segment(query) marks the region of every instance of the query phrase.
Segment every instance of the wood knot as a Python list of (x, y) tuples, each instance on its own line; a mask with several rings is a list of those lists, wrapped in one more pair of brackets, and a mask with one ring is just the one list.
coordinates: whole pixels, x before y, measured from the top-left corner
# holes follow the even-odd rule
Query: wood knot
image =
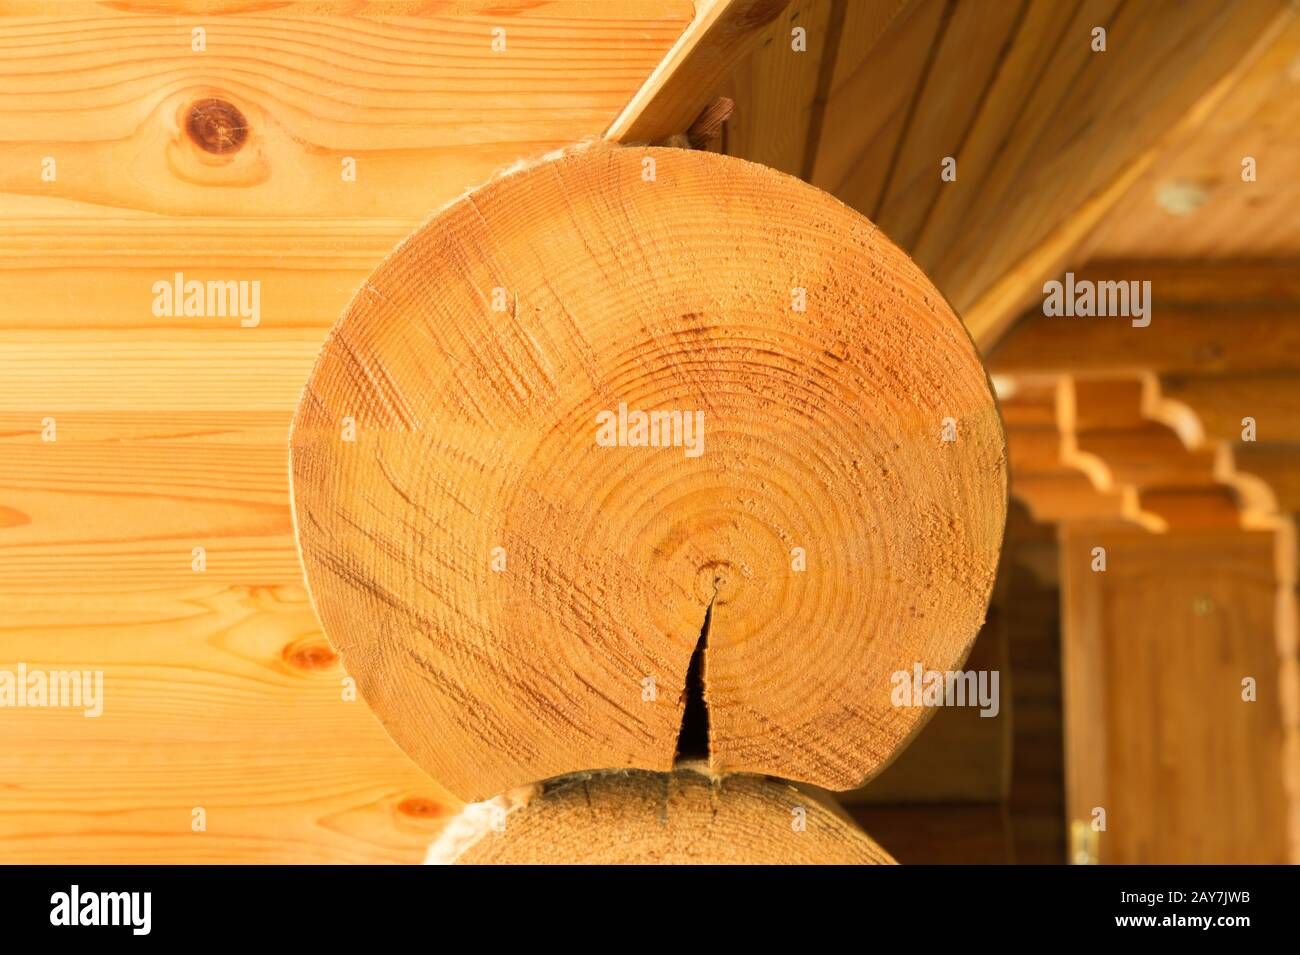
[(282, 651), (282, 657), (288, 664), (302, 670), (315, 671), (330, 669), (336, 664), (338, 657), (325, 641), (316, 637), (289, 643)]
[(443, 811), (441, 804), (434, 800), (422, 797), (411, 797), (402, 800), (398, 805), (397, 810), (404, 815), (421, 818), (427, 818), (439, 816)]
[(231, 103), (215, 98), (208, 98), (197, 101), (191, 105), (186, 122), (187, 132), (196, 144), (205, 151), (215, 154), (227, 154), (239, 150), (247, 139), (248, 123), (241, 111)]

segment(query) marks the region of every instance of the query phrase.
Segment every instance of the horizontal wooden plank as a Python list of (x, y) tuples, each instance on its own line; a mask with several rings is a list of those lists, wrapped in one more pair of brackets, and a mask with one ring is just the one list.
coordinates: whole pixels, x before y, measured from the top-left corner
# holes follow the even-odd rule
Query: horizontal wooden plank
[(994, 373), (1033, 372), (1089, 373), (1153, 371), (1167, 373), (1254, 371), (1272, 369), (1300, 370), (1300, 308), (1217, 309), (1213, 308), (1161, 307), (1158, 290), (1152, 286), (1155, 299), (1148, 327), (1134, 327), (1124, 318), (1076, 318), (1054, 317), (1032, 312), (1025, 316), (988, 357)]
[[(103, 671), (102, 714), (91, 719), (72, 709), (13, 709), (5, 712), (6, 737), (23, 745), (0, 747), (0, 838), (5, 862), (355, 862), (418, 862), (442, 823), (459, 805), (399, 752), (362, 701), (345, 701), (339, 662), (320, 633), (302, 586), (224, 585), (206, 577), (168, 586), (154, 580), (131, 592), (100, 590), (94, 578), (68, 577), (56, 591), (6, 592), (0, 630), (6, 668), (25, 663), (29, 670), (79, 669)], [(192, 831), (193, 808), (206, 811), (206, 831)]]
[(1061, 434), (1055, 427), (1035, 427), (1013, 426), (1007, 429), (1009, 463), (1012, 474), (1018, 477), (1060, 471), (1066, 467), (1061, 460)]
[(1019, 476), (1012, 474), (1011, 489), (1013, 495), (1027, 506), (1035, 520), (1046, 523), (1101, 522), (1127, 521), (1131, 512), (1132, 495), (1116, 491), (1100, 491), (1088, 477), (1079, 472), (1063, 472), (1054, 474)]
[[(1098, 430), (1075, 433), (1073, 447), (1078, 452), (1101, 460), (1116, 487), (1131, 486), (1138, 488), (1209, 487), (1217, 483), (1216, 468), (1216, 453), (1215, 449), (1188, 450), (1175, 433), (1161, 425), (1152, 425), (1143, 428), (1128, 430)], [(1065, 459), (1072, 460), (1068, 449)]]
[[(136, 13), (105, 4), (61, 4), (34, 18), (8, 17), (0, 34), (0, 67), (6, 75), (0, 109), (0, 217), (13, 215), (12, 196), (38, 196), (52, 204), (133, 209), (157, 214), (374, 216), (424, 214), (490, 175), (496, 168), (601, 133), (654, 69), (690, 21), (692, 6), (684, 0), (652, 4), (620, 0), (615, 4), (511, 3), (445, 14), (412, 4), (407, 15), (355, 6), (342, 15), (318, 17), (310, 7), (167, 16), (142, 5)], [(186, 131), (192, 104), (211, 97), (233, 105), (245, 122), (243, 147), (218, 156), (200, 149)], [(41, 174), (45, 157), (56, 160), (57, 180), (45, 181)], [(205, 50), (192, 50), (192, 29), (203, 28)], [(505, 29), (505, 49), (493, 50), (493, 29)], [(345, 157), (356, 161), (355, 180), (342, 175)]]
[[(104, 589), (190, 586), (198, 579), (263, 586), (301, 586), (302, 578), (293, 537), (286, 462), (287, 434), (274, 441), (219, 443), (195, 421), (171, 420), (187, 429), (179, 439), (151, 439), (140, 421), (119, 430), (114, 439), (86, 440), (86, 426), (75, 412), (66, 416), (61, 434), (56, 411), (54, 441), (43, 441), (31, 423), (11, 414), (5, 416), (4, 468), (0, 476), (0, 593), (55, 592), (89, 581)], [(198, 574), (191, 565), (195, 546), (206, 550), (206, 568)], [(133, 440), (120, 437), (135, 429)]]
[(1206, 435), (1214, 439), (1232, 442), (1242, 439), (1243, 419), (1250, 416), (1255, 419), (1258, 442), (1300, 443), (1300, 377), (1294, 372), (1265, 374), (1160, 376), (1161, 396), (1188, 405), (1196, 414)]
[(52, 340), (36, 331), (0, 332), (0, 409), (55, 416), (62, 411), (167, 411), (183, 408), (196, 411), (289, 411), (294, 408), (325, 335), (325, 329), (277, 331), (262, 328), (236, 331), (176, 331), (163, 334), (142, 329), (82, 333)]
[(1213, 259), (1199, 258), (1094, 258), (1075, 270), (1077, 279), (1093, 280), (1151, 281), (1154, 295), (1160, 306), (1289, 308), (1293, 311), (1300, 310), (1300, 260), (1274, 255), (1270, 257)]

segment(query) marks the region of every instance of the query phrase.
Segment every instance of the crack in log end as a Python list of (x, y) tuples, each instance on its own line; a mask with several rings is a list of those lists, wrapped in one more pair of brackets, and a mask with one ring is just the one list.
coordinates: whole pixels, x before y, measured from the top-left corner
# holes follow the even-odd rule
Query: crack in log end
[(683, 692), (686, 701), (676, 747), (676, 761), (703, 760), (707, 765), (710, 761), (709, 713), (705, 694), (705, 677), (704, 672), (713, 601), (709, 602), (695, 649), (692, 655)]

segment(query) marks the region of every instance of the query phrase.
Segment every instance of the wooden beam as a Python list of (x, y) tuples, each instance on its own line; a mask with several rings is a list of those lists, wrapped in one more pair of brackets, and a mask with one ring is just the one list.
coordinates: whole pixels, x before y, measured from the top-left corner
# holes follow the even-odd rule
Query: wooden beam
[[(1001, 395), (1000, 406), (1006, 423), (1012, 494), (1024, 503), (1036, 521), (1051, 523), (1083, 521), (1124, 521), (1141, 518), (1134, 489), (1110, 485), (1109, 474), (1089, 460), (1081, 467), (1078, 458), (1067, 459), (1064, 454), (1074, 446), (1064, 441), (1059, 421), (1064, 420), (1076, 425), (1081, 406), (1085, 423), (1099, 403), (1111, 397), (1105, 390), (1097, 391), (1088, 383), (1064, 383), (1052, 376), (1022, 379), (999, 376), (993, 380)], [(1120, 405), (1135, 403), (1122, 382), (1118, 382), (1119, 394), (1126, 396)], [(1083, 387), (1093, 400), (1075, 401), (1075, 389)]]
[(731, 73), (788, 5), (789, 0), (696, 0), (696, 16), (668, 54), (605, 132), (605, 139), (612, 141), (646, 143), (661, 141), (684, 132), (727, 81)]
[(1021, 476), (1057, 472), (1068, 468), (1061, 458), (1061, 433), (1054, 427), (1039, 427), (1009, 426), (1008, 431), (1008, 447), (1009, 463), (1013, 474)]
[(1160, 259), (1093, 259), (1075, 270), (1077, 278), (1092, 280), (1150, 281), (1157, 307), (1184, 309), (1287, 309), (1293, 314), (1300, 312), (1300, 260), (1287, 257), (1227, 259), (1166, 258)]
[(1132, 491), (1102, 491), (1083, 473), (1064, 471), (1055, 474), (1037, 474), (1023, 475), (1013, 472), (1011, 486), (1012, 493), (1025, 504), (1037, 522), (1063, 524), (1081, 522), (1114, 522), (1129, 521), (1135, 508)]
[(1162, 532), (1180, 531), (1229, 530), (1244, 527), (1243, 513), (1237, 497), (1229, 487), (1218, 485), (1199, 487), (1173, 487), (1166, 485), (1138, 491), (1138, 505), (1141, 511), (1160, 521)]
[(990, 283), (968, 293), (973, 297), (962, 309), (963, 319), (983, 350), (990, 350), (1013, 323), (1017, 314), (1040, 294), (1041, 283), (1062, 268), (1113, 206), (1128, 190), (1155, 158), (1156, 149), (1137, 158), (1096, 194), (1089, 197), (1058, 222), (1052, 232), (1037, 242), (1020, 260), (1013, 263)]
[(1300, 371), (1300, 302), (1286, 308), (1168, 307), (1162, 304), (1160, 287), (1152, 283), (1153, 303), (1150, 326), (1134, 327), (1125, 318), (1070, 318), (1046, 316), (1039, 310), (1026, 313), (988, 358), (992, 373), (1134, 374), (1150, 371), (1165, 374), (1256, 372), (1268, 370)]
[(1064, 431), (1075, 433), (1097, 431), (1142, 429), (1150, 424), (1143, 414), (1143, 384), (1140, 378), (1085, 378), (1074, 376), (1062, 380), (1057, 391), (1058, 426)]
[(1214, 439), (1232, 442), (1241, 441), (1243, 434), (1243, 419), (1249, 417), (1255, 419), (1258, 442), (1300, 443), (1300, 370), (1282, 373), (1244, 373), (1228, 375), (1162, 375), (1160, 381), (1161, 393), (1165, 399), (1179, 402), (1194, 410), (1206, 435)]
[[(1101, 378), (1058, 377), (1032, 377), (1023, 384), (1013, 376), (999, 375), (994, 379), (1013, 417), (1007, 428), (1012, 493), (1025, 502), (1037, 519), (1063, 523), (1121, 519), (1153, 532), (1226, 527), (1275, 528), (1280, 520), (1279, 498), (1263, 477), (1240, 470), (1232, 444), (1215, 439), (1207, 440), (1201, 422), (1186, 404), (1162, 397), (1156, 376)], [(1047, 407), (1052, 409), (1051, 423), (1042, 424)]]
[(1120, 430), (1094, 430), (1077, 432), (1066, 438), (1069, 449), (1063, 454), (1067, 462), (1073, 461), (1073, 454), (1087, 455), (1100, 460), (1105, 466), (1107, 481), (1116, 486), (1128, 485), (1142, 490), (1157, 488), (1208, 488), (1218, 483), (1216, 472), (1216, 451), (1212, 449), (1188, 450), (1177, 436), (1162, 425), (1152, 424), (1143, 428)]

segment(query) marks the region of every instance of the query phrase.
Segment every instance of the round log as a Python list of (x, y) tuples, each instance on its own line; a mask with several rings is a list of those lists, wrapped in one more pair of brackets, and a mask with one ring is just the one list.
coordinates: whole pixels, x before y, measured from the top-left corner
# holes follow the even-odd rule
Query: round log
[(448, 207), (409, 237), (367, 282), (331, 333), (307, 385), (291, 431), (291, 469), (296, 531), (312, 597), (326, 633), (384, 726), (413, 759), (455, 794), (470, 801), (575, 771), (632, 767), (666, 772), (680, 755), (701, 756), (713, 772), (763, 773), (838, 790), (858, 786), (885, 765), (929, 714), (891, 701), (893, 673), (959, 667), (982, 623), (998, 559), (1006, 507), (1005, 439), (985, 372), (963, 325), (915, 264), (864, 218), (807, 183), (737, 159), (678, 149), (589, 147), (505, 175)]
[(638, 771), (589, 773), (566, 777), (490, 803), (468, 806), (462, 818), (452, 820), (444, 837), (431, 847), (427, 862), (439, 864), (891, 864), (895, 861), (853, 822), (794, 786), (762, 777), (733, 775), (718, 779), (685, 767), (667, 775)]

